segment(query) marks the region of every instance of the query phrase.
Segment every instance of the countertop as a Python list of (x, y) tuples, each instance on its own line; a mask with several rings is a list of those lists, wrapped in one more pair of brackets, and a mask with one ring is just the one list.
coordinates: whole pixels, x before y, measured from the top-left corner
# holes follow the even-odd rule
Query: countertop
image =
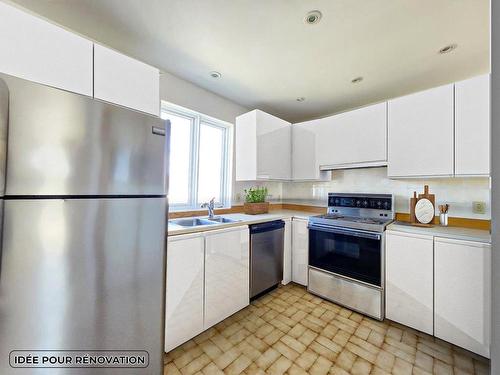
[(435, 236), (460, 240), (484, 242), (487, 243), (491, 243), (491, 235), (489, 231), (485, 230), (456, 227), (445, 227), (437, 225), (430, 227), (423, 227), (413, 226), (409, 223), (405, 222), (394, 222), (387, 227), (388, 230)]
[[(168, 226), (168, 235), (173, 236), (182, 234), (195, 233), (226, 228), (244, 225), (254, 224), (264, 222), (275, 220), (291, 218), (293, 217), (307, 220), (311, 216), (320, 215), (317, 213), (304, 211), (288, 210), (273, 210), (266, 214), (254, 215), (249, 215), (241, 213), (219, 215), (231, 219), (238, 220), (237, 222), (212, 225), (208, 225), (192, 227), (184, 227), (169, 223)], [(199, 218), (207, 218), (203, 216)]]

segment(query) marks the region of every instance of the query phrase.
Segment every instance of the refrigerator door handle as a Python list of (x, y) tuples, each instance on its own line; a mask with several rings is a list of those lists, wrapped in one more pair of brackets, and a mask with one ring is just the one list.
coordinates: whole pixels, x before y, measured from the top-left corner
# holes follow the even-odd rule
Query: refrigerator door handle
[(152, 126), (152, 134), (163, 136), (167, 135), (165, 129), (156, 126)]

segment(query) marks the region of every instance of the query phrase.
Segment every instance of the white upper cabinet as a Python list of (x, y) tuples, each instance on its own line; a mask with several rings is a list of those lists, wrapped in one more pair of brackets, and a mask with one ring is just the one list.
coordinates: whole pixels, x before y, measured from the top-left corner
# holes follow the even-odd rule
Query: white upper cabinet
[(386, 231), (386, 314), (387, 318), (431, 335), (433, 334), (434, 305), (433, 278), (433, 261), (433, 236), (428, 236)]
[(388, 101), (388, 176), (395, 177), (442, 176), (452, 176), (454, 172), (454, 120), (454, 85), (450, 84)]
[(235, 129), (236, 135), (236, 180), (291, 180), (291, 124), (274, 116), (258, 110), (253, 110), (236, 118), (236, 125)]
[(478, 76), (455, 84), (455, 175), (490, 175), (490, 80), (489, 75)]
[(159, 70), (151, 66), (105, 47), (95, 44), (94, 47), (94, 97), (99, 99), (158, 116), (160, 112), (159, 81)]
[(41, 19), (9, 5), (0, 2), (0, 72), (43, 84), (92, 97), (92, 42)]
[(435, 336), (486, 357), (490, 356), (491, 308), (491, 245), (485, 243), (439, 238), (435, 238), (435, 249)]
[(292, 179), (297, 181), (312, 180), (331, 180), (331, 171), (320, 171), (319, 162), (317, 156), (317, 145), (318, 141), (317, 130), (317, 125), (320, 120), (314, 120), (301, 123), (293, 124), (291, 129), (292, 133)]
[(336, 169), (387, 165), (387, 102), (378, 104), (369, 106), (321, 119), (315, 124), (317, 141), (317, 158), (321, 169)]

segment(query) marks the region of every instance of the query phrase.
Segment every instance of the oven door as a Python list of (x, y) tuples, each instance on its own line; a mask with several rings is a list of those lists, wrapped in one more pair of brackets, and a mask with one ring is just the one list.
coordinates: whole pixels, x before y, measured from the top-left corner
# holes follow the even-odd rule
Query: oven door
[(309, 266), (313, 267), (373, 285), (378, 287), (382, 287), (381, 279), (382, 269), (382, 251), (383, 241), (382, 234), (358, 230), (310, 224), (309, 227)]

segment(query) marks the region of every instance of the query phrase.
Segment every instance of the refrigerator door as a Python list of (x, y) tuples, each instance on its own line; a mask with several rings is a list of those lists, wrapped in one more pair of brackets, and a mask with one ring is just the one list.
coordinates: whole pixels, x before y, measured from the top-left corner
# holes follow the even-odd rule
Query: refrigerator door
[(6, 195), (30, 196), (39, 195), (61, 196), (102, 195), (165, 195), (165, 148), (166, 135), (165, 122), (159, 118), (98, 101), (88, 97), (71, 93), (0, 74), (0, 79), (6, 83), (10, 91), (9, 107), (8, 162)]
[(7, 139), (8, 130), (9, 112), (9, 92), (8, 87), (4, 82), (0, 80), (0, 196), (4, 196), (5, 192), (5, 183), (6, 161)]
[[(164, 273), (166, 213), (166, 198), (145, 198), (135, 199), (114, 198), (110, 199), (79, 199), (5, 200), (4, 231), (0, 275), (0, 374), (163, 374), (164, 318)], [(146, 350), (149, 354), (149, 367), (142, 369), (21, 369), (9, 367), (9, 352), (13, 350)]]

